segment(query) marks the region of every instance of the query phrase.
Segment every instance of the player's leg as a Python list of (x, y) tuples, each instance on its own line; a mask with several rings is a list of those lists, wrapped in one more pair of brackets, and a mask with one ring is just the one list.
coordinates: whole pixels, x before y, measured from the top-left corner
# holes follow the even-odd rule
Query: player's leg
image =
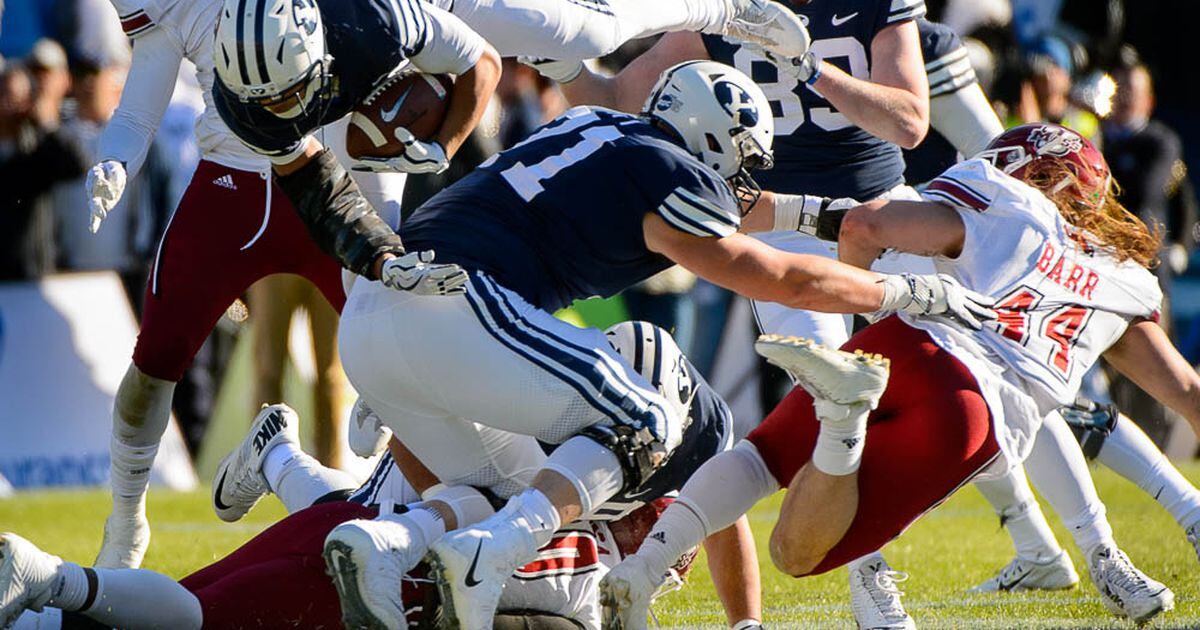
[(1078, 576), (1069, 558), (1054, 536), (1027, 481), (1023, 468), (1019, 467), (997, 477), (975, 480), (974, 485), (992, 506), (1012, 539), (1017, 556), (994, 576), (971, 590), (977, 592), (1018, 591), (1040, 589), (1054, 590), (1073, 587), (1078, 581)]
[(1048, 418), (1039, 431), (1025, 466), (1030, 479), (1069, 529), (1088, 562), (1089, 574), (1106, 605), (1114, 614), (1141, 622), (1173, 607), (1174, 596), (1170, 589), (1141, 572), (1117, 546), (1105, 514), (1105, 507), (1098, 497), (1085, 460), (1073, 435), (1062, 418)]
[(7, 627), (26, 610), (41, 611), (46, 606), (69, 612), (76, 612), (107, 627), (129, 628), (135, 630), (145, 628), (164, 628), (197, 629), (201, 627), (201, 607), (196, 597), (174, 580), (156, 572), (140, 569), (109, 569), (84, 567), (44, 552), (28, 541), (14, 534), (0, 534), (0, 627)]
[(260, 175), (231, 169), (202, 160), (162, 237), (147, 286), (141, 326), (132, 364), (118, 388), (113, 413), (113, 438), (110, 446), (113, 511), (105, 524), (105, 537), (96, 565), (102, 567), (131, 567), (139, 565), (149, 541), (149, 527), (145, 517), (145, 494), (160, 439), (168, 424), (174, 386), (225, 309), (249, 284), (242, 247), (260, 228), (262, 215), (253, 210), (265, 209), (266, 185)]
[(262, 405), (283, 401), (283, 381), (288, 355), (288, 345), (293, 314), (299, 306), (300, 294), (304, 289), (304, 279), (289, 275), (274, 275), (259, 280), (250, 287), (248, 307), (252, 315), (254, 382), (254, 400)]
[(344, 374), (337, 356), (336, 342), (338, 315), (313, 287), (308, 287), (303, 301), (309, 317), (313, 350), (315, 375), (314, 390), (314, 413), (315, 457), (325, 465), (334, 468), (342, 468), (342, 455), (340, 444), (347, 430), (344, 412), (344, 401), (347, 385)]

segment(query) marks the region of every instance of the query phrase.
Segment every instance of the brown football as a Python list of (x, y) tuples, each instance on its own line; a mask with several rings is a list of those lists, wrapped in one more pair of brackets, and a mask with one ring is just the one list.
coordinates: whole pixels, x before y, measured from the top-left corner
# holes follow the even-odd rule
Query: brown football
[(403, 148), (394, 133), (397, 128), (405, 128), (418, 139), (430, 140), (440, 128), (448, 106), (452, 79), (446, 75), (411, 74), (383, 85), (353, 110), (347, 132), (346, 149), (351, 158), (376, 157), (393, 157), (400, 154)]

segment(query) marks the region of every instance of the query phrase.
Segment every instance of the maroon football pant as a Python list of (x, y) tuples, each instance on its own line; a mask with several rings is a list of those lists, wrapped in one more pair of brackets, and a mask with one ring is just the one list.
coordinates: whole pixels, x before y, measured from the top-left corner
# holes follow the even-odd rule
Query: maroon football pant
[(224, 311), (256, 280), (279, 272), (301, 275), (314, 283), (339, 313), (345, 300), (339, 263), (319, 249), (283, 191), (264, 174), (233, 169), (201, 160), (162, 237), (146, 289), (141, 326), (132, 361), (144, 374), (167, 381), (178, 381)]
[(266, 530), (224, 558), (184, 578), (180, 583), (200, 600), (205, 628), (220, 629), (245, 628), (341, 628), (340, 601), (322, 556), (325, 539), (334, 527), (349, 520), (374, 518), (378, 512), (357, 503), (337, 501), (316, 505), (291, 515)]
[[(938, 505), (992, 461), (1000, 451), (992, 433), (991, 415), (973, 375), (961, 362), (935, 344), (925, 332), (907, 325), (894, 315), (854, 335), (841, 349), (881, 354), (891, 360), (890, 381), (877, 409), (870, 415), (861, 467), (858, 473), (859, 504), (854, 520), (843, 538), (832, 548), (811, 574), (821, 574), (881, 548), (926, 512)], [(787, 487), (801, 468), (810, 460), (821, 424), (814, 413), (812, 396), (796, 387), (747, 438), (760, 452), (767, 466), (780, 485)]]

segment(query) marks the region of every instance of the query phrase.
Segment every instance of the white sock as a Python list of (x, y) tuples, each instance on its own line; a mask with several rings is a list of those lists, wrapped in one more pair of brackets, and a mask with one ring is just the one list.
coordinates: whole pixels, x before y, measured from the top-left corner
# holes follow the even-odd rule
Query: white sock
[(679, 499), (666, 509), (636, 554), (649, 560), (649, 568), (656, 572), (664, 572), (683, 555), (699, 544), (710, 535), (732, 525), (762, 498), (775, 492), (780, 488), (751, 442), (743, 440), (729, 451), (716, 455), (697, 469), (681, 490)]
[(115, 514), (132, 518), (140, 518), (144, 513), (144, 502), (153, 463), (162, 437), (169, 423), (170, 409), (175, 383), (151, 377), (143, 373), (135, 366), (131, 365), (122, 379), (114, 401), (112, 438), (110, 442), (110, 478)]
[(612, 451), (587, 437), (577, 436), (571, 438), (556, 448), (543, 465), (543, 468), (559, 473), (573, 484), (578, 494), (584, 515), (588, 514), (620, 491), (623, 483), (623, 475), (620, 462)]
[(112, 492), (114, 503), (114, 513), (132, 517), (139, 516), (145, 512), (145, 497), (149, 483), (151, 471), (159, 446), (157, 442), (149, 446), (131, 444), (114, 435), (110, 443), (110, 469)]
[(1029, 485), (1022, 468), (1018, 467), (999, 479), (976, 480), (975, 485), (992, 506), (1012, 539), (1018, 557), (1035, 562), (1045, 562), (1058, 556), (1062, 551)]
[(1029, 478), (1046, 499), (1072, 534), (1078, 547), (1087, 554), (1100, 544), (1114, 544), (1112, 530), (1106, 518), (1106, 510), (1099, 498), (1085, 460), (1076, 440), (1064, 420), (1044, 422), (1036, 437), (1031, 453), (1024, 465)]
[(430, 503), (436, 502), (445, 505), (453, 512), (455, 521), (455, 528), (463, 528), (479, 522), (493, 515), (495, 511), (490, 502), (475, 488), (468, 486), (443, 486), (438, 493), (429, 495), (425, 502)]
[(536, 550), (549, 542), (553, 534), (562, 524), (558, 510), (542, 492), (533, 488), (528, 488), (511, 500), (510, 505), (513, 509), (513, 514), (523, 520), (532, 534)]
[(349, 474), (339, 470), (326, 467), (314, 458), (306, 453), (296, 443), (284, 441), (269, 449), (263, 461), (263, 473), (271, 489), (285, 506), (290, 514), (311, 506), (316, 500), (334, 491), (355, 488), (359, 485)]
[(1161, 504), (1183, 528), (1188, 528), (1200, 521), (1200, 492), (1178, 471), (1135, 422), (1125, 416), (1117, 421), (1112, 433), (1105, 440), (1097, 456), (1100, 462), (1135, 484)]
[(817, 469), (829, 475), (842, 476), (856, 472), (860, 466), (866, 437), (867, 418), (871, 410), (867, 403), (857, 403), (853, 405), (842, 405), (818, 398), (814, 402), (814, 407), (821, 424), (811, 461)]
[(876, 561), (883, 561), (886, 565), (886, 561), (880, 552), (876, 551), (851, 561), (846, 565), (848, 570), (852, 572), (856, 571), (864, 564)]
[(181, 630), (200, 629), (202, 624), (202, 612), (198, 599), (178, 583), (162, 574), (142, 569), (95, 569), (98, 586), (94, 603), (83, 614), (92, 619), (111, 626), (129, 630), (157, 628), (169, 628)]
[(406, 529), (413, 548), (427, 550), (432, 543), (446, 533), (446, 527), (445, 522), (439, 513), (421, 504), (411, 505), (409, 511), (399, 514), (380, 514), (378, 520), (387, 521), (398, 524)]
[(59, 567), (53, 587), (51, 597), (47, 604), (53, 607), (69, 611), (76, 611), (82, 608), (89, 600), (89, 595), (94, 596), (94, 593), (90, 593), (88, 577), (84, 569), (76, 563), (64, 561)]

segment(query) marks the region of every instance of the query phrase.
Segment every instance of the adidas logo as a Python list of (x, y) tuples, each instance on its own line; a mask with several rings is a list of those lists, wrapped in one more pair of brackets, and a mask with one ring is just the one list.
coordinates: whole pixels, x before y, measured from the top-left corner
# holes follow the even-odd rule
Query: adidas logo
[(230, 174), (226, 174), (212, 181), (213, 184), (231, 190), (237, 190), (237, 187), (233, 180), (232, 176)]
[(860, 438), (855, 437), (853, 438), (847, 438), (842, 440), (842, 442), (846, 447), (848, 449), (852, 449), (860, 442)]
[(665, 532), (661, 531), (652, 533), (648, 537), (662, 544), (666, 544), (665, 536)]

